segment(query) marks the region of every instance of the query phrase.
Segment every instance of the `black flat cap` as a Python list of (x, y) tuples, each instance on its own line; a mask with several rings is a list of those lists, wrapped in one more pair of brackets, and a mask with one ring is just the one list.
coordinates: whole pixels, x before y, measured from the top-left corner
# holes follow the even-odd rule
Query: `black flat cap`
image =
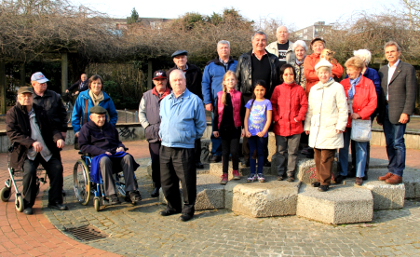
[(100, 106), (93, 106), (95, 107), (91, 107), (89, 111), (90, 111), (91, 115), (92, 113), (99, 114), (106, 114), (107, 110)]
[(18, 90), (18, 94), (30, 93), (33, 94), (33, 90), (32, 87), (26, 86), (22, 87), (21, 86)]
[(185, 50), (178, 50), (174, 52), (171, 56), (173, 58), (177, 56), (184, 55), (188, 55), (188, 52)]

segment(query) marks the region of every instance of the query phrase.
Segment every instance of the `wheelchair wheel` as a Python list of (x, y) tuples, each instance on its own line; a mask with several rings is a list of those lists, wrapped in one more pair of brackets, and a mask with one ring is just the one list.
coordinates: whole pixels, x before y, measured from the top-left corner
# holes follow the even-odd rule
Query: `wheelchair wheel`
[(86, 165), (86, 164), (83, 160), (79, 160), (75, 163), (73, 173), (73, 180), (74, 184), (73, 184), (75, 196), (78, 201), (83, 205), (87, 205), (89, 201), (90, 195), (90, 185), (91, 187), (90, 179), (89, 170)]
[(6, 186), (2, 188), (0, 192), (0, 197), (3, 202), (7, 202), (10, 199), (11, 195), (11, 188)]
[(100, 210), (100, 199), (97, 197), (95, 197), (94, 200), (94, 208), (98, 213)]
[(18, 195), (15, 201), (16, 210), (20, 212), (23, 212), (24, 208), (24, 204), (23, 197), (20, 195)]

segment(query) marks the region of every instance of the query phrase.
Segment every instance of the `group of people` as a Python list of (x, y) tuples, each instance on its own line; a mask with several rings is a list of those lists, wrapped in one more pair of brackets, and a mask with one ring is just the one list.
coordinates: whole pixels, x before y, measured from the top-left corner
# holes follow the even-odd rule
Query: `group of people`
[[(358, 141), (352, 134), (357, 120), (365, 120), (371, 123), (375, 117), (384, 128), (389, 160), (388, 173), (378, 179), (390, 184), (401, 184), (405, 163), (405, 146), (403, 137), (409, 117), (413, 114), (417, 87), (414, 67), (400, 60), (401, 50), (397, 42), (387, 42), (384, 47), (385, 56), (389, 63), (377, 71), (368, 67), (372, 55), (365, 49), (358, 50), (345, 64), (347, 76), (341, 81), (344, 69), (333, 57), (334, 52), (326, 47), (326, 41), (321, 38), (314, 38), (310, 44), (312, 54), (307, 56), (308, 47), (304, 41), (290, 42), (287, 28), (282, 26), (277, 29), (277, 41), (267, 45), (267, 35), (263, 32), (256, 32), (252, 37), (252, 49), (234, 61), (230, 55), (230, 43), (224, 39), (217, 43), (218, 57), (206, 64), (203, 75), (198, 67), (188, 62), (188, 52), (184, 50), (175, 51), (172, 55), (175, 66), (168, 71), (158, 70), (153, 73), (153, 88), (143, 94), (139, 107), (139, 121), (144, 129), (152, 161), (153, 197), (158, 197), (160, 187), (168, 203), (166, 209), (159, 214), (165, 216), (181, 213), (180, 220), (187, 221), (193, 218), (196, 195), (196, 168), (202, 168), (200, 139), (206, 128), (205, 110), (212, 112), (212, 162), (222, 161), (222, 174), (220, 183), (224, 185), (228, 182), (229, 160), (232, 160), (232, 175), (235, 180), (242, 178), (239, 172), (240, 138), (243, 137), (242, 151), (245, 165), (252, 169), (246, 182), (265, 182), (263, 167), (272, 165), (268, 160), (268, 132), (271, 128), (276, 137), (277, 180), (294, 181), (296, 162), (300, 146), (303, 154), (314, 155), (317, 179), (312, 185), (323, 192), (329, 190), (332, 178), (332, 166), (335, 153), (339, 151), (339, 174), (334, 180), (339, 183), (348, 177), (356, 176), (355, 183), (360, 186), (367, 177), (369, 158), (369, 140)], [(38, 71), (31, 78), (32, 87), (21, 87), (18, 93), (18, 103), (7, 114), (7, 133), (14, 145), (11, 166), (24, 170), (23, 190), (26, 214), (31, 214), (35, 196), (35, 170), (39, 163), (43, 164), (50, 178), (49, 207), (63, 210), (68, 208), (62, 203), (62, 168), (59, 149), (63, 147), (66, 134), (65, 111), (58, 94), (46, 89), (48, 79)], [(127, 201), (135, 202), (142, 199), (135, 182), (134, 172), (138, 166), (131, 155), (127, 154), (115, 128), (118, 117), (113, 101), (103, 90), (103, 79), (98, 75), (94, 75), (89, 79), (84, 73), (74, 87), (78, 92), (72, 116), (72, 126), (82, 152), (92, 154), (92, 171), (102, 175), (106, 198), (111, 205), (119, 202), (112, 175), (115, 170), (123, 170), (126, 183)], [(349, 148), (352, 149), (352, 168), (349, 164)], [(182, 185), (183, 206), (179, 189), (179, 181)]]
[[(314, 38), (309, 45), (313, 53), (307, 56), (308, 47), (304, 41), (290, 42), (287, 28), (282, 26), (277, 29), (277, 41), (267, 45), (267, 36), (262, 32), (256, 32), (252, 37), (252, 48), (250, 52), (242, 54), (236, 62), (230, 55), (230, 43), (224, 39), (217, 43), (218, 57), (208, 63), (204, 69), (200, 88), (191, 78), (198, 80), (199, 73), (186, 79), (186, 88), (203, 101), (206, 110), (212, 112), (212, 152), (211, 162), (222, 162), (222, 174), (220, 183), (224, 185), (228, 182), (229, 160), (232, 160), (232, 178), (236, 180), (241, 178), (239, 171), (240, 138), (243, 137), (242, 152), (245, 166), (250, 166), (251, 172), (246, 181), (265, 182), (263, 167), (272, 165), (267, 161), (267, 133), (271, 128), (275, 135), (277, 150), (275, 154), (278, 160), (276, 168), (278, 174), (277, 180), (295, 181), (296, 162), (300, 146), (303, 153), (315, 158), (317, 181), (311, 184), (323, 192), (328, 191), (333, 177), (332, 167), (335, 154), (339, 151), (339, 175), (334, 178), (338, 184), (348, 177), (355, 177), (355, 184), (360, 185), (368, 178), (370, 148), (369, 141), (352, 135), (352, 126), (357, 136), (358, 120), (366, 121), (369, 134), (374, 117), (383, 126), (387, 144), (387, 153), (389, 158), (388, 173), (378, 179), (389, 184), (401, 184), (405, 161), (405, 148), (403, 136), (409, 117), (414, 111), (417, 86), (414, 67), (399, 60), (401, 53), (399, 45), (391, 40), (384, 45), (385, 57), (389, 63), (377, 71), (368, 67), (372, 54), (366, 49), (354, 50), (354, 56), (345, 62), (346, 77), (342, 79), (344, 68), (333, 58), (334, 52), (326, 47), (326, 41), (321, 38)], [(181, 212), (178, 190), (178, 178), (182, 184), (185, 204), (183, 213), (188, 213), (193, 199), (189, 194), (196, 183), (195, 171), (192, 179), (185, 177), (194, 161), (184, 161), (185, 168), (175, 168), (182, 159), (162, 157), (170, 143), (165, 142), (166, 128), (162, 130), (161, 124), (171, 124), (174, 129), (167, 133), (183, 139), (174, 120), (174, 111), (168, 116), (167, 99), (173, 101), (177, 96), (170, 92), (173, 88), (171, 76), (160, 70), (154, 73), (153, 81), (156, 87), (144, 94), (139, 111), (140, 121), (146, 132), (152, 158), (154, 189), (152, 196), (159, 196), (159, 185), (168, 201), (168, 208), (162, 212), (163, 216)], [(195, 67), (187, 62), (187, 51), (179, 50), (173, 54), (175, 69), (186, 75), (190, 67), (195, 71)], [(349, 165), (349, 148), (352, 149), (352, 166)], [(184, 65), (178, 64), (177, 55), (184, 60)], [(175, 191), (170, 191), (164, 184), (168, 183)], [(172, 180), (168, 180), (168, 174), (172, 174)], [(198, 127), (190, 127), (193, 132)], [(191, 140), (188, 148), (193, 148)]]

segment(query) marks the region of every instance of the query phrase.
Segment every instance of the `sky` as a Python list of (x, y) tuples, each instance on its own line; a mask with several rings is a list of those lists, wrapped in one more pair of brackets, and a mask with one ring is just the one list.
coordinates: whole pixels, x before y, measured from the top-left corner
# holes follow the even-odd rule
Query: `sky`
[(309, 26), (318, 21), (324, 21), (328, 24), (344, 19), (348, 19), (361, 12), (374, 13), (392, 11), (401, 6), (401, 0), (300, 0), (284, 1), (286, 0), (268, 1), (234, 0), (213, 0), (203, 1), (198, 0), (170, 1), (166, 0), (154, 1), (148, 0), (144, 1), (126, 0), (69, 0), (77, 6), (82, 4), (92, 9), (105, 13), (114, 18), (125, 18), (131, 15), (132, 8), (135, 7), (140, 17), (155, 18), (176, 18), (188, 12), (197, 12), (204, 15), (210, 15), (214, 12), (218, 13), (222, 13), (225, 8), (234, 8), (240, 11), (241, 15), (250, 20), (258, 21), (265, 18), (270, 20), (272, 19), (280, 21), (285, 25), (289, 25), (296, 30)]

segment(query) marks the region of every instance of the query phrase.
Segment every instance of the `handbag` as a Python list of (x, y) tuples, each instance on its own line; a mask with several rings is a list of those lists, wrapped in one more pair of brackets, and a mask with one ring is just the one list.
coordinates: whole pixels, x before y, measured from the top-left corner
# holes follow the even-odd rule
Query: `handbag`
[(351, 140), (358, 142), (369, 142), (371, 138), (371, 127), (372, 125), (371, 120), (354, 119), (352, 120), (351, 131)]

